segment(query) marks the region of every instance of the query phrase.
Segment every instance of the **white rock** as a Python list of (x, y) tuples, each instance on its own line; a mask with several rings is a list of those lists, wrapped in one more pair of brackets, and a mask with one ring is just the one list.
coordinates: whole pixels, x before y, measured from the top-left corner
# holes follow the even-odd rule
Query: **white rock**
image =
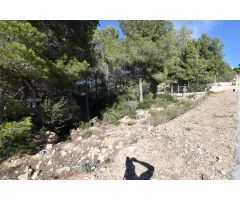
[(40, 151), (39, 154), (40, 155), (42, 156), (46, 154), (48, 152), (44, 149)]
[(131, 145), (128, 149), (129, 151), (133, 151), (137, 149), (136, 148), (132, 146)]
[(38, 179), (38, 175), (40, 174), (40, 171), (35, 171), (32, 176), (31, 179), (34, 180)]
[(84, 156), (80, 158), (82, 159), (79, 160), (79, 162), (87, 158)]
[(93, 159), (94, 156), (100, 153), (100, 149), (96, 147), (92, 147), (89, 152), (89, 156)]
[(28, 173), (24, 173), (26, 174), (23, 174), (19, 176), (18, 177), (19, 180), (28, 180)]
[(70, 134), (71, 136), (76, 134), (77, 133), (75, 129), (71, 129), (70, 132)]
[(101, 149), (101, 153), (105, 153), (107, 150), (108, 149), (105, 148)]
[(46, 146), (46, 150), (51, 151), (53, 146), (52, 144), (47, 144)]
[(62, 151), (60, 152), (62, 157), (63, 157), (68, 154), (64, 151)]
[(56, 170), (57, 173), (60, 174), (63, 172), (69, 172), (70, 171), (70, 167), (63, 167), (61, 168)]
[(151, 116), (148, 110), (137, 110), (136, 113), (136, 118), (138, 119), (145, 120)]
[(133, 123), (134, 121), (134, 120), (127, 116), (125, 116), (119, 120), (120, 123), (125, 124)]
[(202, 153), (202, 149), (198, 148), (197, 149), (200, 155), (202, 155), (203, 151)]
[(224, 176), (226, 173), (226, 172), (222, 170), (221, 172)]
[(51, 165), (52, 165), (52, 159), (50, 159), (47, 164), (48, 166)]
[(27, 173), (29, 169), (27, 165), (24, 170), (25, 173)]
[(107, 158), (107, 154), (101, 154), (98, 156), (98, 160), (101, 162), (105, 162), (103, 161)]
[(59, 139), (58, 135), (56, 133), (49, 131), (46, 132), (47, 138), (47, 142), (52, 143), (56, 143)]
[(41, 163), (38, 163), (36, 166), (37, 171), (40, 167)]
[(31, 178), (32, 180), (36, 180), (38, 177), (36, 171), (32, 176)]
[(118, 142), (120, 143), (114, 148), (119, 149), (123, 148), (123, 143), (122, 142)]
[(80, 136), (77, 138), (77, 142), (78, 141), (82, 140), (82, 136)]

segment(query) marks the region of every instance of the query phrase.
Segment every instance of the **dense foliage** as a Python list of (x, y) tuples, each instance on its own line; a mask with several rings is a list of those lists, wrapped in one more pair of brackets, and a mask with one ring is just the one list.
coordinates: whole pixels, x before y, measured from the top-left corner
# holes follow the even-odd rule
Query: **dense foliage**
[(29, 142), (29, 140), (31, 136), (31, 132), (33, 124), (32, 125), (31, 118), (27, 117), (19, 121), (5, 122), (0, 125), (0, 152), (1, 158), (0, 156), (0, 161), (20, 149), (22, 151), (23, 147), (29, 150), (32, 146), (31, 147), (31, 142)]

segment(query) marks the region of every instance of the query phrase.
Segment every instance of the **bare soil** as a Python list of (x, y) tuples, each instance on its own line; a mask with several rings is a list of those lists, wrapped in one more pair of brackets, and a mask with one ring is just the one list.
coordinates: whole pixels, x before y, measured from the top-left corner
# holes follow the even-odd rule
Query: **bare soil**
[[(139, 160), (154, 166), (154, 172), (151, 179), (231, 179), (233, 170), (235, 166), (235, 151), (237, 139), (237, 96), (231, 89), (224, 92), (210, 95), (196, 107), (179, 117), (167, 123), (154, 128), (150, 133), (136, 143), (121, 150), (116, 156), (113, 162), (104, 169), (100, 170), (96, 173), (98, 179), (122, 179), (126, 170), (125, 161), (127, 157), (134, 157)], [(135, 166), (136, 175), (140, 177), (142, 173), (146, 172), (147, 168), (137, 162), (132, 162)]]

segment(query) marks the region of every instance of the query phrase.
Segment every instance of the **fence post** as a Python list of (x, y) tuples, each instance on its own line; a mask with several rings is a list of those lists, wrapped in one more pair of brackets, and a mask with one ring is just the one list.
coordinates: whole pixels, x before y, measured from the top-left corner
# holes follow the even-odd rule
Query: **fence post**
[(180, 91), (179, 85), (178, 83), (178, 95)]
[(236, 79), (235, 92), (239, 91), (238, 90), (238, 75), (236, 75)]
[(171, 95), (173, 92), (173, 84), (171, 84)]
[(183, 97), (185, 97), (186, 89), (186, 85), (184, 85), (183, 88)]

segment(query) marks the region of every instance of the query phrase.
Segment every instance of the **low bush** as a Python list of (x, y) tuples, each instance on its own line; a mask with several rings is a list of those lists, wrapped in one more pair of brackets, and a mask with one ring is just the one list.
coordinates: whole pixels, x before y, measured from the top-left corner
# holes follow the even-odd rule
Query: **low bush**
[(31, 142), (31, 133), (33, 125), (30, 117), (27, 117), (20, 121), (6, 122), (0, 125), (0, 161), (1, 161), (5, 158), (15, 153), (19, 153), (22, 151), (30, 151), (36, 148), (35, 144)]
[(123, 98), (124, 98), (129, 101), (134, 101), (138, 99), (139, 97), (139, 91), (137, 87), (133, 86), (128, 86), (126, 90), (126, 92), (123, 96)]
[(86, 138), (84, 139), (91, 137), (92, 133), (93, 135), (93, 130), (92, 130), (88, 128), (89, 129), (84, 130), (84, 133), (83, 138)]
[(159, 97), (160, 100), (163, 100), (169, 102), (177, 102), (178, 101), (175, 97), (168, 93), (164, 93), (166, 94), (161, 94)]
[(120, 119), (125, 116), (130, 116), (128, 117), (134, 118), (136, 113), (136, 109), (132, 108), (129, 103), (125, 98), (119, 98), (117, 102), (111, 107), (106, 109), (107, 110), (103, 113), (102, 118), (103, 123), (117, 124), (119, 119)]
[(150, 108), (152, 104), (153, 104), (155, 99), (154, 100), (154, 95), (151, 93), (147, 94), (144, 98), (144, 101), (141, 103), (139, 103), (138, 108), (141, 109), (145, 109)]
[(76, 110), (79, 110), (77, 105), (73, 102), (69, 100), (64, 97), (63, 97), (58, 100), (52, 99), (45, 99), (40, 105), (40, 107), (37, 115), (37, 119), (41, 121), (41, 126), (42, 126), (48, 129), (47, 130), (56, 132), (59, 136), (63, 136), (62, 130), (64, 130), (69, 126), (71, 129), (70, 125), (74, 123), (74, 114)]
[(195, 83), (190, 83), (190, 84), (187, 88), (187, 92), (204, 92), (207, 87), (207, 82), (203, 83), (193, 82)]
[(161, 95), (155, 98), (153, 103), (153, 107), (158, 107), (165, 108), (169, 106), (170, 105), (177, 103), (179, 101), (176, 98), (169, 94), (161, 94)]
[(91, 127), (91, 123), (89, 122), (80, 122), (79, 124), (79, 128), (84, 129), (82, 130), (89, 129)]
[(151, 107), (160, 107), (165, 108), (172, 104), (176, 103), (179, 101), (172, 96), (173, 95), (167, 94), (162, 94), (162, 95), (158, 97), (153, 97), (155, 96), (151, 93), (148, 94), (144, 96), (144, 100), (141, 104), (140, 102), (137, 107), (135, 107), (131, 106), (130, 101), (126, 100), (126, 96), (119, 97), (117, 102), (111, 107), (107, 109), (106, 110), (103, 114), (102, 116), (102, 120), (104, 123), (113, 124), (117, 124), (119, 119), (120, 119), (125, 116), (130, 116), (128, 117), (134, 118), (136, 113), (136, 109), (147, 109)]

